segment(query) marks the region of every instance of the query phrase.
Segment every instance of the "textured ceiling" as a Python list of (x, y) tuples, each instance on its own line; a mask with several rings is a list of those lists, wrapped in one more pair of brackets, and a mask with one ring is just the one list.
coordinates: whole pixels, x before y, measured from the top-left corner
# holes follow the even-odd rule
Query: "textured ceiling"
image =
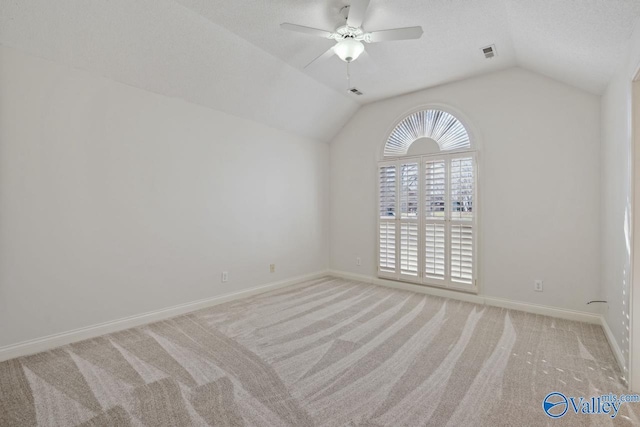
[(505, 0), (513, 42), (519, 65), (597, 94), (602, 93), (611, 78), (624, 61), (627, 45), (640, 16), (640, 0), (564, 0), (560, 1), (538, 0)]
[[(420, 40), (398, 41), (366, 45), (367, 57), (357, 59), (351, 66), (352, 85), (365, 93), (356, 99), (360, 102), (368, 102), (483, 73), (510, 67), (516, 64), (503, 0), (468, 1), (436, 0), (399, 0), (393, 1), (371, 0), (363, 26), (366, 31), (371, 31), (419, 25), (423, 26), (424, 34)], [(335, 57), (303, 69), (305, 65), (332, 46), (335, 42), (317, 37), (280, 30), (279, 23), (286, 22), (330, 30), (345, 23), (339, 12), (350, 0), (302, 1), (296, 0), (262, 1), (240, 0), (231, 5), (225, 0), (176, 0), (214, 22), (225, 27), (325, 84), (340, 91), (347, 90), (346, 64)], [(500, 55), (491, 61), (485, 59), (480, 48), (493, 43), (497, 44)]]
[[(361, 98), (347, 93), (346, 65), (335, 57), (304, 69), (306, 64), (333, 45), (333, 41), (281, 30), (278, 24), (285, 22), (332, 30), (343, 22), (338, 11), (350, 0), (135, 0), (0, 0), (0, 44), (98, 73), (131, 85), (192, 101), (316, 139), (330, 140), (360, 104), (518, 65), (594, 93), (601, 93), (625, 55), (627, 42), (640, 16), (640, 0), (372, 0), (362, 27), (368, 31), (419, 25), (425, 30), (422, 39), (365, 45), (368, 53), (351, 65), (352, 84), (365, 93)], [(487, 61), (479, 48), (494, 43), (499, 56)]]
[[(518, 65), (594, 93), (601, 93), (622, 59), (626, 44), (640, 16), (640, 0), (397, 0), (393, 1), (371, 0), (363, 26), (366, 32), (421, 24), (425, 32), (421, 39), (365, 45), (368, 55), (352, 64), (352, 84), (365, 93), (358, 102), (368, 102), (496, 70)], [(297, 0), (259, 1), (254, 0), (176, 0), (210, 20), (226, 28), (336, 90), (346, 90), (346, 65), (335, 57), (303, 70), (305, 65), (333, 45), (331, 40), (280, 30), (279, 23), (286, 22), (330, 30), (344, 23), (338, 11), (350, 0), (303, 1)], [(498, 56), (490, 60), (485, 59), (480, 48), (490, 44), (496, 44)]]

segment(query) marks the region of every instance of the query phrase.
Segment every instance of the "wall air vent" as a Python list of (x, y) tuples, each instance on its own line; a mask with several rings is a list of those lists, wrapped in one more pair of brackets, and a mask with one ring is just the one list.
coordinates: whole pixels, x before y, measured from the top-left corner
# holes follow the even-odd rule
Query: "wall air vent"
[(485, 58), (490, 59), (496, 56), (497, 54), (496, 50), (495, 45), (491, 45), (481, 48), (481, 49), (485, 57)]
[(348, 90), (350, 91), (348, 92), (350, 92), (354, 94), (359, 96), (364, 94), (356, 88), (352, 88)]

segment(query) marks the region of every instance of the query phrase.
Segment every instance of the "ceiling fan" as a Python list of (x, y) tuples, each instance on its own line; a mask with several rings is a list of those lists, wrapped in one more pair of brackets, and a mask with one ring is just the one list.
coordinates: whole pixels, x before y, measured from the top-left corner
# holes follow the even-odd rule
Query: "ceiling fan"
[(339, 26), (334, 32), (288, 23), (281, 23), (281, 28), (288, 30), (335, 40), (336, 44), (304, 67), (306, 68), (313, 63), (330, 57), (334, 54), (347, 63), (354, 61), (365, 51), (364, 43), (373, 43), (398, 40), (417, 39), (421, 37), (423, 33), (422, 27), (418, 26), (385, 30), (381, 31), (367, 32), (363, 30), (362, 25), (370, 0), (353, 0), (350, 6), (346, 6), (341, 10), (347, 12), (346, 25)]

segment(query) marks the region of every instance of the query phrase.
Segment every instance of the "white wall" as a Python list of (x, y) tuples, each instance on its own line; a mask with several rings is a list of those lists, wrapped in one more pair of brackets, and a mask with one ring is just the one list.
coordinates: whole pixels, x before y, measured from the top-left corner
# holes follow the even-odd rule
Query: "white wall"
[(611, 330), (624, 358), (625, 369), (629, 367), (629, 283), (630, 275), (629, 231), (630, 175), (631, 147), (630, 130), (631, 108), (631, 83), (634, 75), (640, 65), (640, 25), (632, 37), (628, 48), (629, 54), (608, 86), (602, 97), (602, 148), (601, 152), (602, 166), (601, 180), (602, 185), (601, 222), (601, 260), (602, 264), (601, 279), (604, 299), (608, 300), (608, 305), (603, 308), (606, 321)]
[[(600, 297), (599, 280), (599, 241), (600, 193), (599, 188), (600, 120), (599, 97), (519, 68), (507, 70), (382, 101), (363, 107), (331, 143), (331, 269), (370, 276), (376, 276), (376, 166), (381, 147), (396, 121), (412, 108), (431, 103), (446, 104), (461, 112), (474, 129), (482, 145), (479, 158), (479, 170), (481, 182), (480, 208), (479, 287), (482, 295), (582, 311), (598, 311), (593, 305), (587, 307), (586, 302)], [(544, 279), (544, 293), (533, 292), (533, 280)], [(362, 257), (362, 266), (356, 266), (355, 257)]]
[[(328, 263), (328, 145), (193, 104), (140, 90), (1, 47), (0, 56), (0, 347), (22, 341), (247, 288), (325, 269)], [(228, 269), (230, 282), (220, 284), (220, 272)], [(277, 264), (277, 273), (269, 274), (269, 263)]]

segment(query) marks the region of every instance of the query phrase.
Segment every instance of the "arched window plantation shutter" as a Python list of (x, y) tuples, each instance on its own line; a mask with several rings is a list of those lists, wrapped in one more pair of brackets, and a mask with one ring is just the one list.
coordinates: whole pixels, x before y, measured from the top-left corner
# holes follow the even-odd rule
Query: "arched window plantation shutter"
[[(477, 169), (475, 153), (467, 150), (470, 146), (468, 134), (460, 122), (450, 114), (441, 111), (429, 110), (410, 115), (395, 128), (385, 147), (385, 157), (390, 158), (379, 163), (379, 187), (378, 272), (379, 277), (471, 291), (476, 291), (477, 199)], [(440, 146), (441, 154), (410, 157), (405, 156), (412, 142), (425, 136), (434, 139)], [(453, 153), (441, 153), (449, 149)]]
[(385, 146), (384, 153), (385, 158), (402, 156), (406, 155), (409, 147), (415, 140), (422, 138), (429, 138), (434, 140), (439, 146), (441, 151), (450, 151), (455, 150), (470, 149), (470, 140), (467, 131), (461, 122), (455, 117), (449, 113), (439, 110), (427, 110), (423, 111), (419, 111), (408, 116), (397, 125), (392, 132)]

